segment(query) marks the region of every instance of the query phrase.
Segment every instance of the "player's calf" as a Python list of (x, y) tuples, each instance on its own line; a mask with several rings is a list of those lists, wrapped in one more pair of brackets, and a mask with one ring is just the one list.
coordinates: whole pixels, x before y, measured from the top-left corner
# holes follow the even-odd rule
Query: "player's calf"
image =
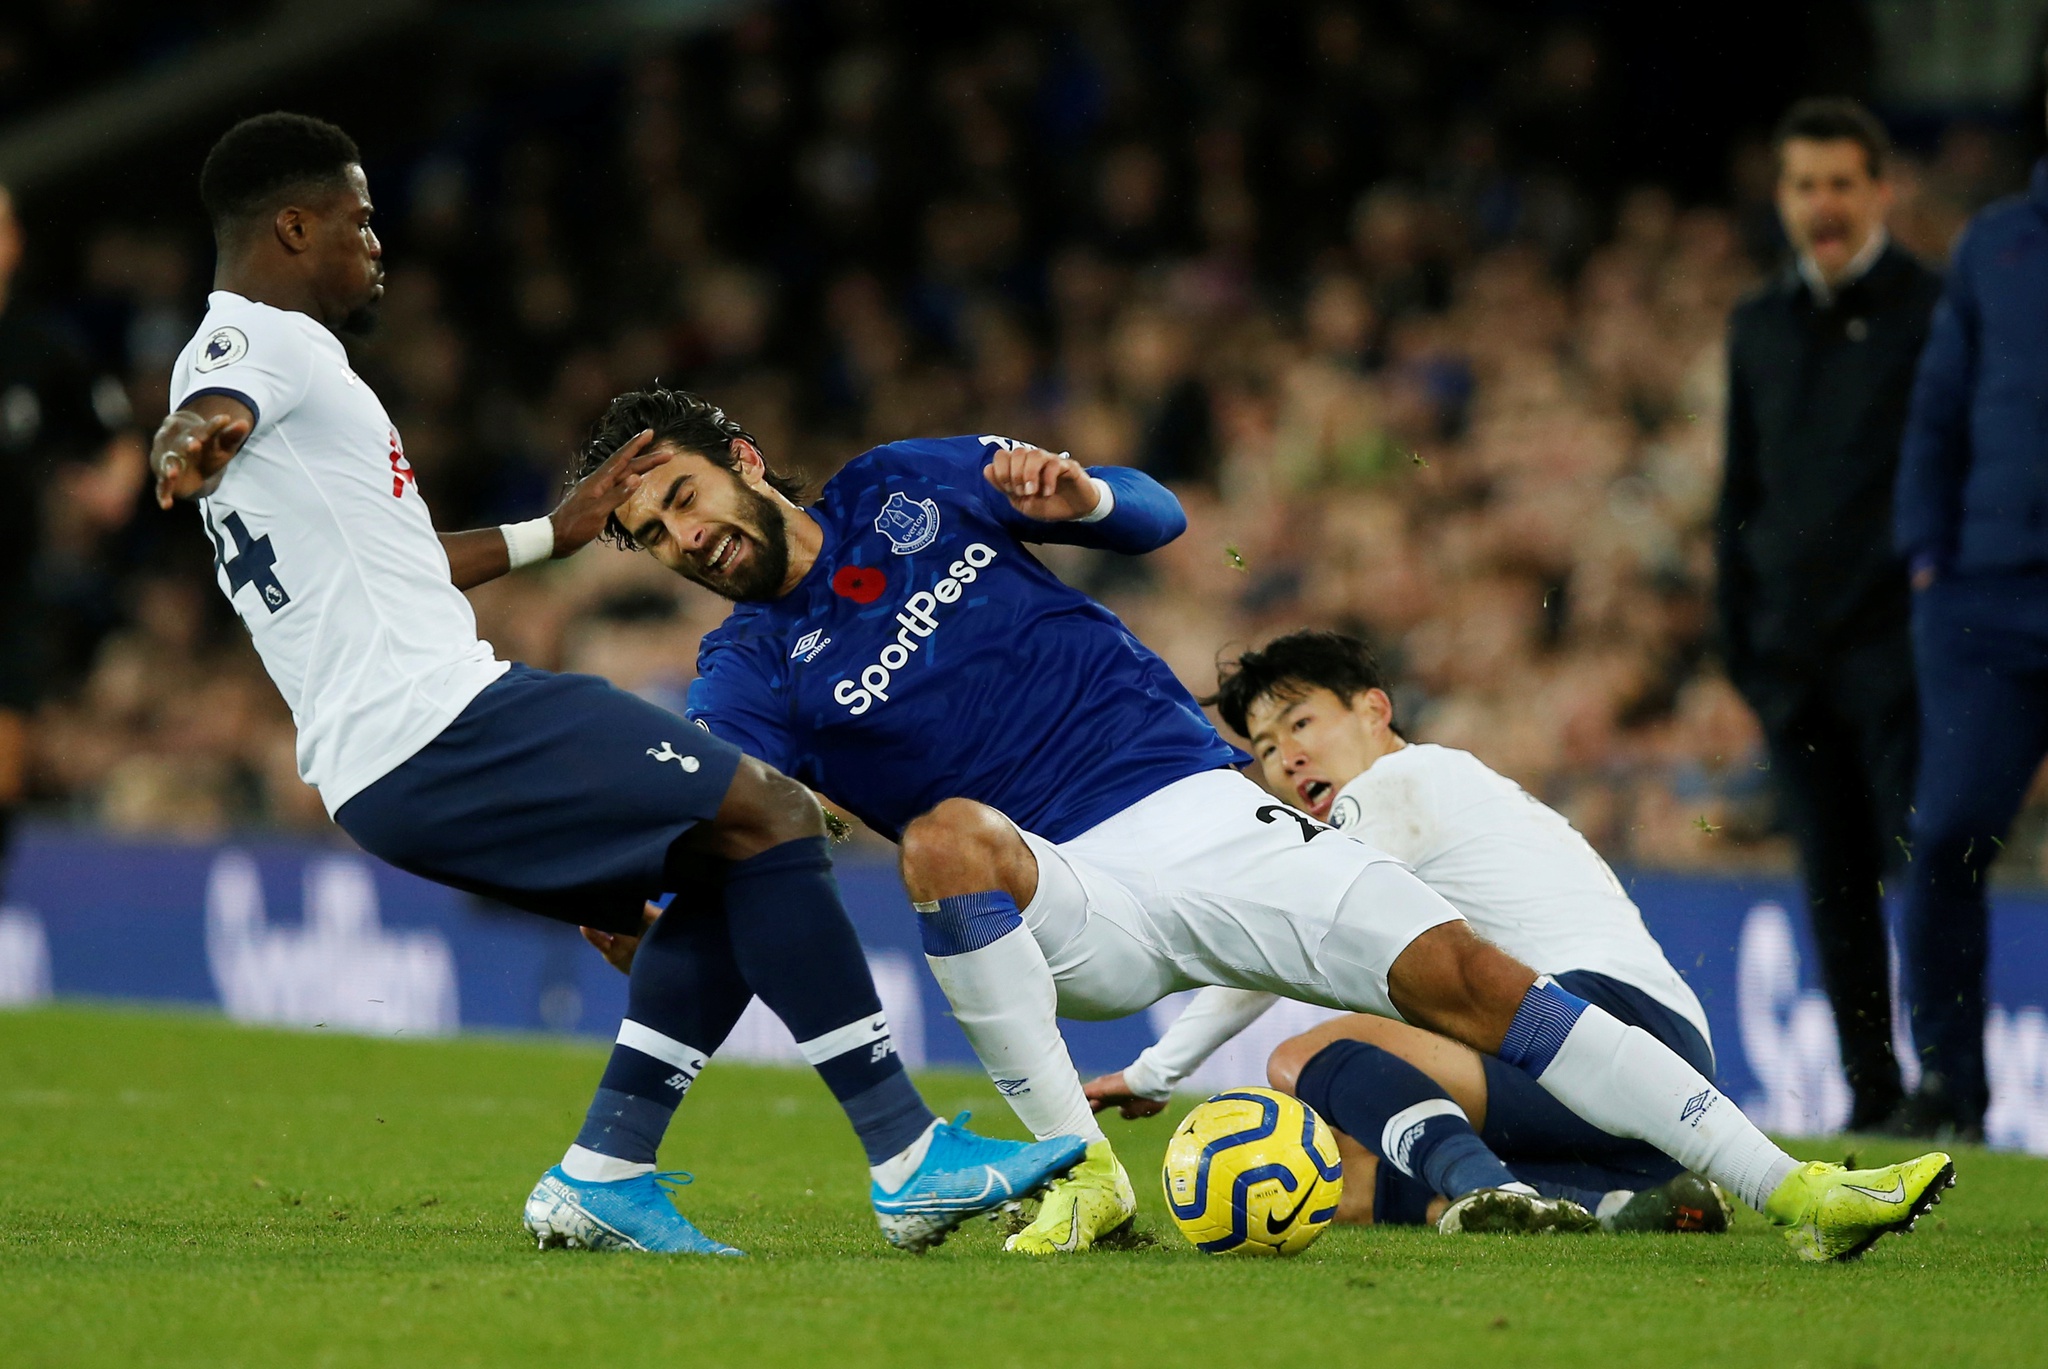
[(1389, 996), (1407, 1022), (1489, 1054), (1497, 1054), (1536, 977), (1535, 972), (1477, 934), (1463, 920), (1441, 924), (1419, 935), (1395, 960), (1388, 973)]

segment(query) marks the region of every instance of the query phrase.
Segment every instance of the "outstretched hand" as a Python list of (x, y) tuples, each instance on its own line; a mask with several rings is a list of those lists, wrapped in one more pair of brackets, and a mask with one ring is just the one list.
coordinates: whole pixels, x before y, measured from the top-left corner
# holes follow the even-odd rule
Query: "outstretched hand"
[[(578, 929), (586, 941), (599, 951), (606, 961), (623, 974), (629, 974), (641, 937), (627, 934), (609, 932), (584, 926)], [(652, 902), (643, 906), (643, 927), (650, 929), (660, 915), (660, 910)]]
[(1113, 1106), (1118, 1108), (1122, 1118), (1132, 1120), (1153, 1116), (1165, 1110), (1168, 1103), (1134, 1094), (1128, 1087), (1122, 1071), (1088, 1080), (1084, 1085), (1084, 1093), (1093, 1112), (1099, 1113)]
[(596, 470), (579, 482), (549, 516), (554, 528), (556, 558), (568, 556), (597, 538), (610, 518), (639, 487), (646, 474), (671, 460), (672, 453), (666, 449), (647, 450), (655, 434), (648, 428), (625, 443)]
[(155, 491), (158, 506), (168, 510), (176, 500), (194, 498), (207, 492), (220, 472), (249, 435), (253, 424), (248, 417), (220, 412), (208, 417), (189, 409), (179, 409), (166, 416), (153, 437), (149, 464), (156, 478)]
[(1101, 496), (1081, 464), (1066, 454), (1053, 454), (1037, 448), (1019, 447), (997, 450), (984, 470), (985, 478), (1006, 496), (1021, 514), (1040, 521), (1066, 521), (1085, 516), (1096, 508)]

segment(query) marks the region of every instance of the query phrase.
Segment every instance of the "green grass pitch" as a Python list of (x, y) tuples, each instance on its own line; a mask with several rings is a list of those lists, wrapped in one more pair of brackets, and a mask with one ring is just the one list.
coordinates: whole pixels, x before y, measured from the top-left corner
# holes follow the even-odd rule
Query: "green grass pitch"
[[(572, 1135), (604, 1058), (600, 1047), (523, 1039), (410, 1042), (240, 1029), (205, 1016), (62, 1007), (0, 1014), (0, 1365), (736, 1365), (1215, 1366), (1290, 1364), (1585, 1366), (1713, 1364), (1947, 1368), (2048, 1363), (2048, 1164), (1974, 1151), (1959, 1155), (1960, 1185), (1912, 1236), (1888, 1239), (1857, 1266), (1799, 1266), (1751, 1214), (1728, 1237), (1449, 1239), (1418, 1231), (1336, 1229), (1298, 1260), (1262, 1261), (1201, 1256), (1182, 1244), (1164, 1214), (1156, 1172), (1172, 1117), (1111, 1126), (1138, 1188), (1152, 1247), (1038, 1263), (1002, 1253), (992, 1228), (975, 1222), (925, 1258), (886, 1249), (867, 1209), (860, 1153), (827, 1093), (808, 1071), (718, 1066), (706, 1072), (674, 1129), (663, 1162), (695, 1171), (683, 1207), (707, 1229), (753, 1252), (743, 1262), (534, 1251), (518, 1225), (523, 1196)], [(1015, 1123), (983, 1079), (934, 1071), (922, 1081), (935, 1108), (972, 1107), (983, 1125), (1015, 1136)], [(1903, 1147), (1869, 1143), (1865, 1159), (1900, 1158)]]

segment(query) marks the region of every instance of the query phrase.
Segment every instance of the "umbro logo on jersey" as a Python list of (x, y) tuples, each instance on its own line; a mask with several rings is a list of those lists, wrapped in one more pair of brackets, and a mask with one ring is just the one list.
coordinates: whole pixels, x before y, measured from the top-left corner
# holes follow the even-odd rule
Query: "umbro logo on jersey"
[(825, 636), (821, 628), (804, 634), (792, 648), (789, 658), (807, 663), (811, 661), (832, 643), (832, 639)]
[(230, 326), (222, 326), (210, 334), (193, 363), (193, 369), (200, 373), (210, 372), (238, 361), (247, 355), (249, 348), (248, 339), (240, 329)]
[(913, 501), (901, 491), (894, 491), (889, 495), (873, 526), (889, 540), (892, 552), (899, 555), (909, 555), (929, 547), (937, 538), (940, 526), (940, 512), (935, 502), (929, 499)]
[(685, 773), (695, 773), (702, 765), (696, 756), (676, 753), (669, 741), (663, 741), (658, 749), (649, 747), (645, 753), (659, 762), (676, 761)]

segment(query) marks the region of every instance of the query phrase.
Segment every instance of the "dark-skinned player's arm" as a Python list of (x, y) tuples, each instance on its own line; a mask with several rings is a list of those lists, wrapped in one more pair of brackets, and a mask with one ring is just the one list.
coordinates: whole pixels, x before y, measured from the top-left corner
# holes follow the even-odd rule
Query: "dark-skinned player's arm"
[(1013, 520), (1013, 531), (1025, 541), (1067, 543), (1135, 555), (1152, 551), (1178, 537), (1186, 528), (1186, 516), (1174, 495), (1146, 474), (1128, 467), (1085, 467), (1067, 455), (1022, 446), (994, 451), (982, 473), (989, 485), (1006, 499), (1008, 509), (1023, 517)]
[(523, 555), (518, 564), (568, 557), (598, 537), (615, 511), (634, 493), (646, 474), (671, 459), (667, 449), (648, 451), (654, 433), (648, 429), (622, 445), (603, 465), (575, 485), (548, 517), (519, 525), (440, 534), (450, 565), (452, 582), (463, 591), (499, 577), (514, 569), (514, 539), (520, 540)]
[[(150, 461), (159, 506), (168, 510), (176, 500), (202, 497), (215, 489), (225, 468), (249, 436), (255, 419), (249, 406), (234, 396), (215, 392), (196, 396), (164, 419), (152, 442)], [(604, 465), (576, 485), (548, 517), (524, 526), (528, 535), (546, 537), (551, 544), (529, 558), (535, 560), (568, 556), (596, 538), (614, 511), (634, 492), (644, 474), (669, 460), (667, 452), (645, 452), (653, 434), (647, 430), (628, 442)], [(512, 548), (505, 529), (489, 528), (440, 535), (453, 583), (463, 591), (501, 576), (513, 569)]]
[(229, 461), (250, 434), (255, 416), (244, 401), (224, 393), (214, 392), (195, 396), (165, 418), (154, 435), (149, 458), (159, 507), (169, 509), (175, 500), (198, 498), (211, 492)]

